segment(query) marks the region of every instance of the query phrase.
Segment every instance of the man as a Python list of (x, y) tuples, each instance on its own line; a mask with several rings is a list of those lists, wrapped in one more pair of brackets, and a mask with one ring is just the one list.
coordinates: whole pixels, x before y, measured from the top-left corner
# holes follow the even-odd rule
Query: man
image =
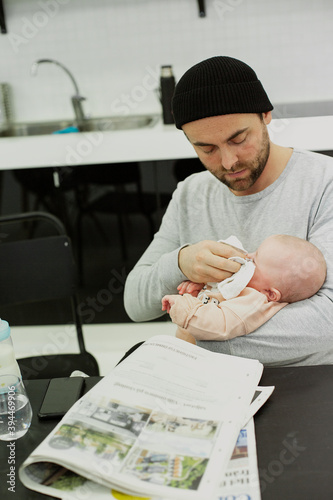
[(323, 252), (328, 269), (326, 282), (319, 292), (308, 300), (289, 305), (250, 335), (222, 342), (199, 341), (198, 345), (214, 351), (257, 359), (268, 365), (333, 364), (333, 289), (331, 268), (333, 256), (333, 160), (323, 155), (278, 146), (271, 142), (267, 130), (273, 108), (255, 72), (245, 63), (229, 57), (214, 57), (197, 64), (188, 70), (177, 84), (173, 101), (173, 112), (177, 128), (182, 129), (208, 171), (191, 176), (179, 184), (154, 240), (129, 275), (125, 286), (125, 307), (133, 321), (147, 321), (161, 316), (161, 299), (164, 295), (176, 293), (177, 285), (186, 279), (200, 283), (220, 281), (238, 270), (237, 264), (227, 259), (232, 255), (238, 255), (237, 251), (216, 241), (234, 234), (240, 239), (248, 252), (254, 251), (264, 239), (273, 234), (290, 234), (310, 241)]

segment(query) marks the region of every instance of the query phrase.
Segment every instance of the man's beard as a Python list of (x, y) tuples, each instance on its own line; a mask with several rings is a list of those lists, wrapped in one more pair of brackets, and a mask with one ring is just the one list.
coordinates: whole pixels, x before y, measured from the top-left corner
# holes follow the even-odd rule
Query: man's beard
[[(267, 131), (264, 127), (262, 146), (260, 152), (254, 160), (241, 163), (236, 163), (231, 169), (227, 170), (221, 167), (221, 170), (215, 173), (211, 172), (213, 175), (230, 189), (234, 191), (246, 191), (252, 187), (261, 175), (264, 170), (268, 160), (270, 152), (270, 145), (269, 136)], [(245, 169), (251, 173), (244, 178), (227, 179), (224, 175), (236, 172), (239, 172)]]

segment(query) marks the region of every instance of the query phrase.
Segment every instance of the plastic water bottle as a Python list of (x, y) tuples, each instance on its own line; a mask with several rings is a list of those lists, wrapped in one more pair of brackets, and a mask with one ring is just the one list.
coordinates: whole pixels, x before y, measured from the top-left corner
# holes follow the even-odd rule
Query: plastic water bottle
[(173, 124), (174, 120), (171, 107), (173, 94), (175, 89), (175, 80), (172, 69), (171, 65), (165, 65), (161, 67), (160, 88), (160, 97), (162, 106), (163, 116), (163, 120), (164, 124)]
[(23, 436), (28, 430), (30, 426), (32, 417), (32, 411), (29, 399), (22, 380), (21, 373), (15, 355), (8, 322), (0, 319), (0, 441), (10, 441), (15, 440)]
[(32, 408), (23, 383), (21, 379), (18, 376), (11, 374), (0, 375), (0, 441), (12, 441), (18, 439), (26, 434), (30, 426), (32, 418)]
[(0, 319), (0, 375), (15, 375), (21, 379), (21, 373), (16, 359), (13, 345), (10, 333), (10, 328), (8, 322), (4, 320)]

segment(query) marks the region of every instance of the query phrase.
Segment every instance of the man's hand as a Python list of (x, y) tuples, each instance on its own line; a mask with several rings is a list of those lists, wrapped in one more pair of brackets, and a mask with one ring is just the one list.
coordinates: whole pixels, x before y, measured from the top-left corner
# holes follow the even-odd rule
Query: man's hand
[(227, 244), (209, 240), (205, 240), (195, 244), (185, 247), (180, 250), (178, 258), (179, 268), (188, 279), (196, 283), (219, 282), (229, 277), (240, 269), (240, 264), (227, 259), (233, 256), (243, 257), (247, 254)]

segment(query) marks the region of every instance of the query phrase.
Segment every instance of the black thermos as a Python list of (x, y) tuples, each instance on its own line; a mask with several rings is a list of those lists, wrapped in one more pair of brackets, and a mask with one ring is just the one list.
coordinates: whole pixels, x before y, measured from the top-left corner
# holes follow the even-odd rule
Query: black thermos
[(160, 95), (163, 113), (163, 120), (164, 124), (173, 124), (174, 120), (171, 107), (172, 99), (175, 87), (175, 79), (170, 65), (165, 65), (161, 67), (160, 88)]

